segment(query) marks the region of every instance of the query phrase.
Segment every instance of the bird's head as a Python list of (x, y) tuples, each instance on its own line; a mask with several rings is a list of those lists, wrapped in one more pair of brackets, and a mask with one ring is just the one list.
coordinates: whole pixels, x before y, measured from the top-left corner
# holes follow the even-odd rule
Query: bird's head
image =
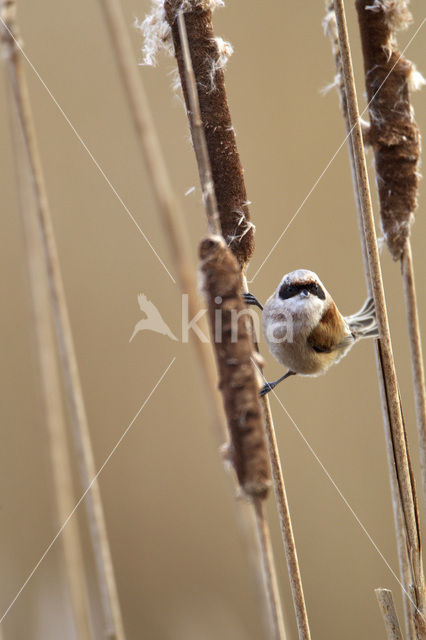
[(298, 269), (287, 274), (283, 277), (276, 290), (274, 296), (276, 306), (299, 316), (304, 315), (312, 315), (320, 318), (328, 309), (332, 303), (332, 299), (319, 278), (315, 273), (309, 270), (302, 269)]

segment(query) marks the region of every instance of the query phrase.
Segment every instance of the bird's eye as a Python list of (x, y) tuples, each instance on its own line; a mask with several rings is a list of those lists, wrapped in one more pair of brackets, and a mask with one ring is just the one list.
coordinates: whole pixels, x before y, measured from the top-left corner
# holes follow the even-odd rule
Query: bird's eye
[(317, 296), (319, 299), (324, 300), (326, 296), (323, 290), (317, 283), (314, 283), (309, 286), (309, 290), (312, 294)]
[(279, 291), (279, 295), (280, 299), (287, 299), (293, 297), (299, 293), (299, 287), (291, 284), (283, 284), (280, 289)]

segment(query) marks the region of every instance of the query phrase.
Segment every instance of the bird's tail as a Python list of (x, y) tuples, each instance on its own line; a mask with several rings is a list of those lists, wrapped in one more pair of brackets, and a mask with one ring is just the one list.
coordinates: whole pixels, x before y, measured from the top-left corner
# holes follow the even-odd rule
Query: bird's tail
[(369, 297), (366, 301), (362, 308), (358, 312), (351, 316), (346, 317), (345, 319), (349, 327), (355, 338), (367, 338), (371, 337), (375, 338), (379, 337), (374, 301), (372, 297)]

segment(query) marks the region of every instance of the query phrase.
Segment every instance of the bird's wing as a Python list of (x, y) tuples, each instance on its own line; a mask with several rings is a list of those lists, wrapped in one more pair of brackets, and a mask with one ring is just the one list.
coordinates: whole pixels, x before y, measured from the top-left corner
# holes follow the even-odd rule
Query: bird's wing
[(328, 330), (320, 325), (318, 325), (310, 334), (307, 340), (309, 345), (318, 353), (331, 353), (337, 350), (347, 349), (353, 342), (355, 337), (350, 333), (343, 336), (343, 338), (336, 340), (331, 336)]
[(329, 308), (322, 317), (317, 325), (309, 335), (307, 339), (308, 344), (318, 353), (330, 353), (338, 349), (342, 349), (349, 345), (353, 341), (353, 337), (344, 321), (342, 323), (342, 318), (337, 310), (335, 306)]

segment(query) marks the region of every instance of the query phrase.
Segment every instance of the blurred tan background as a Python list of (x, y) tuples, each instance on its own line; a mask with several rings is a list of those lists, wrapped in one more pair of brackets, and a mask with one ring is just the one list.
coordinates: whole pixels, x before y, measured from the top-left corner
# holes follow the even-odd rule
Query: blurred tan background
[[(135, 324), (141, 317), (136, 295), (142, 291), (155, 303), (174, 332), (180, 334), (180, 294), (33, 72), (26, 67), (75, 338), (97, 465), (101, 465), (173, 357), (174, 364), (103, 471), (100, 480), (128, 640), (254, 640), (265, 637), (259, 596), (247, 559), (243, 534), (235, 515), (234, 498), (218, 452), (193, 348), (154, 333), (140, 333), (128, 344)], [(253, 275), (301, 203), (306, 203), (250, 287), (263, 302), (284, 273), (302, 266), (317, 271), (345, 314), (356, 311), (365, 299), (365, 287), (347, 153), (344, 146), (313, 191), (313, 186), (345, 137), (336, 92), (320, 93), (335, 75), (329, 44), (322, 31), (323, 3), (258, 3), (235, 0), (215, 13), (215, 32), (231, 42), (235, 50), (226, 72), (227, 88), (257, 234), (256, 250), (249, 273)], [(2, 197), (0, 271), (2, 309), (0, 324), (2, 348), (1, 369), (0, 614), (8, 607), (58, 529), (40, 390), (3, 82), (0, 91), (0, 181)], [(98, 2), (19, 1), (19, 17), (26, 53), (173, 275), (174, 268), (137, 145)], [(373, 588), (390, 587), (400, 603), (398, 583), (336, 491), (275, 398), (272, 402), (314, 640), (385, 638)], [(277, 394), (395, 572), (397, 567), (386, 459), (372, 343), (364, 342), (324, 378), (291, 379), (280, 387)], [(140, 67), (174, 185), (191, 228), (192, 258), (196, 269), (197, 243), (206, 229), (196, 169), (181, 99), (170, 89), (174, 61), (162, 55), (157, 68)], [(63, 569), (61, 540), (57, 541), (20, 595), (2, 625), (5, 640), (69, 640), (75, 637)], [(418, 467), (410, 367), (399, 268), (384, 250), (382, 258), (397, 364), (414, 463)], [(422, 327), (426, 316), (424, 288), (426, 224), (424, 182), (413, 238)], [(297, 638), (275, 507), (271, 499), (268, 508), (290, 640)], [(149, 10), (149, 1), (124, 0), (125, 16), (132, 33), (135, 61), (141, 61), (142, 36), (130, 26)], [(364, 96), (356, 18), (351, 2), (346, 3), (362, 104)], [(408, 49), (408, 56), (426, 73), (426, 30), (424, 26)], [(412, 1), (414, 24), (399, 37), (401, 46), (408, 42), (425, 15), (422, 1)], [(426, 131), (425, 91), (412, 97), (419, 124)], [(266, 374), (269, 380), (280, 375), (280, 367), (268, 354)], [(86, 535), (87, 564), (92, 571), (89, 542)], [(77, 513), (85, 530), (84, 506)], [(76, 477), (76, 496), (82, 494)]]

